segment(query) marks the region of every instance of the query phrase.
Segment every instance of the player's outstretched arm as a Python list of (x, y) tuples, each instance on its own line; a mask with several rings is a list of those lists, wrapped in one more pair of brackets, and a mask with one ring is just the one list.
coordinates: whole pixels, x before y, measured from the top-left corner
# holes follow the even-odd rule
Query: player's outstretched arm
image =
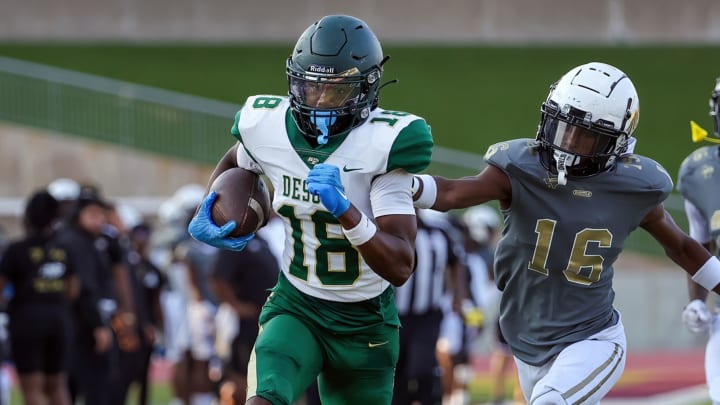
[(720, 293), (720, 261), (709, 253), (705, 247), (686, 234), (677, 226), (668, 212), (664, 208), (660, 203), (644, 218), (640, 225), (656, 239), (664, 249), (667, 256), (692, 276), (692, 280), (706, 289)]
[(477, 205), (493, 200), (499, 200), (502, 208), (507, 208), (510, 204), (512, 195), (511, 184), (507, 175), (500, 169), (493, 165), (489, 165), (477, 175), (455, 179), (449, 179), (438, 176), (418, 175), (414, 176), (413, 187), (413, 199), (417, 208), (430, 208), (440, 211), (447, 211), (451, 209), (465, 208)]
[[(411, 275), (414, 267), (414, 242), (417, 230), (417, 218), (413, 215), (389, 215), (376, 218), (377, 225), (369, 225), (373, 222), (360, 212), (355, 206), (351, 205), (349, 209), (338, 218), (349, 240), (359, 250), (367, 264), (379, 275), (397, 287), (404, 284)], [(374, 228), (374, 233), (367, 241), (359, 240), (354, 240), (352, 233), (364, 229), (360, 232), (364, 232)]]

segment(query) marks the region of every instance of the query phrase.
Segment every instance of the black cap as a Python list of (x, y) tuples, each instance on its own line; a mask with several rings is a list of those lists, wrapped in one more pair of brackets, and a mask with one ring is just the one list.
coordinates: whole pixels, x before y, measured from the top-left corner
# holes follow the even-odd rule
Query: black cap
[(47, 190), (38, 190), (31, 195), (25, 207), (24, 221), (29, 230), (40, 231), (49, 226), (57, 219), (59, 212), (59, 203)]

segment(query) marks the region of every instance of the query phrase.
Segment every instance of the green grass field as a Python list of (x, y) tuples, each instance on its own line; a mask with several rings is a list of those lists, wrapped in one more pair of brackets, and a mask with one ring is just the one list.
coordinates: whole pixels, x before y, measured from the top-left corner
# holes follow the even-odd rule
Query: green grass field
[[(171, 389), (168, 384), (162, 383), (164, 384), (152, 384), (149, 393), (149, 405), (169, 405), (173, 397), (172, 396)], [(14, 387), (11, 392), (10, 405), (22, 405), (23, 403), (21, 392), (19, 391), (18, 387)], [(127, 398), (126, 405), (138, 405), (137, 394), (134, 386), (129, 393)]]

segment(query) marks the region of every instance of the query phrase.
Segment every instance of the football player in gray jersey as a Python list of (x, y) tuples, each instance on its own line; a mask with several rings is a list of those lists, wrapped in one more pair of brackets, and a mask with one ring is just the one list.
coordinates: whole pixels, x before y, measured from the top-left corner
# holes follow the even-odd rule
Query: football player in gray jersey
[[(720, 235), (720, 187), (720, 146), (704, 146), (694, 151), (683, 161), (679, 171), (677, 188), (684, 198), (685, 209), (689, 224), (689, 234), (714, 254), (718, 255), (718, 239)], [(707, 289), (690, 279), (688, 283), (690, 301), (683, 310), (682, 319), (690, 330), (699, 334), (709, 334), (706, 350), (705, 362), (706, 378), (713, 405), (720, 405), (720, 325), (717, 308), (711, 313), (705, 303), (708, 293)], [(710, 99), (710, 114), (713, 118), (714, 128), (713, 134), (707, 140), (720, 144), (720, 78), (718, 78)], [(698, 141), (706, 138), (700, 137)]]
[(489, 165), (476, 176), (454, 179), (426, 175), (414, 176), (413, 187), (416, 206), (444, 211), (498, 200), (504, 216), (504, 228), (497, 248), (494, 268), (496, 285), (503, 291), (500, 304), (500, 325), (517, 363), (523, 393), (531, 405), (596, 404), (606, 395), (621, 376), (626, 360), (626, 339), (620, 315), (613, 306), (614, 292), (612, 288), (613, 266), (629, 234), (638, 227), (645, 229), (663, 246), (667, 255), (706, 288), (720, 291), (720, 262), (676, 225), (662, 204), (672, 189), (671, 178), (660, 164), (646, 157), (629, 153), (628, 148), (639, 119), (639, 97), (629, 77), (614, 66), (593, 62), (573, 68), (552, 85), (547, 99), (542, 103), (540, 123), (536, 139), (517, 139), (490, 146), (484, 158)]

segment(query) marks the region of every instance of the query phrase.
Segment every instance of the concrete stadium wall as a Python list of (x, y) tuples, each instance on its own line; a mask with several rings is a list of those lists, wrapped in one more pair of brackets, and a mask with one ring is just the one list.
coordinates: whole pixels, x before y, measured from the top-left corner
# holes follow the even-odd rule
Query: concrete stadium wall
[(104, 195), (114, 202), (130, 203), (150, 218), (154, 218), (157, 207), (164, 200), (171, 197), (180, 186), (189, 183), (206, 184), (212, 170), (210, 166), (193, 164), (178, 160), (154, 155), (114, 145), (84, 140), (75, 137), (49, 133), (43, 130), (11, 124), (0, 123), (0, 229), (10, 237), (19, 236), (21, 230), (20, 216), (27, 196), (34, 190), (44, 187), (56, 178), (63, 177), (99, 185)]
[(371, 25), (381, 40), (389, 42), (416, 42), (519, 43), (720, 43), (720, 2), (712, 0), (450, 0), (443, 2), (432, 0), (369, 0), (350, 2), (327, 0), (269, 0), (263, 1), (217, 0), (200, 1), (194, 0), (4, 0), (0, 5), (0, 40), (98, 40), (241, 41), (245, 42), (294, 41), (300, 33), (318, 17), (329, 14), (351, 14), (363, 19)]
[(170, 196), (182, 185), (193, 182), (205, 185), (213, 168), (206, 165), (191, 164), (181, 160), (161, 157), (135, 150), (99, 142), (93, 142), (70, 136), (49, 133), (39, 129), (3, 123), (0, 127), (0, 197), (14, 197), (27, 195), (38, 187), (43, 187), (58, 177), (68, 177), (78, 181), (98, 184), (107, 196)]

